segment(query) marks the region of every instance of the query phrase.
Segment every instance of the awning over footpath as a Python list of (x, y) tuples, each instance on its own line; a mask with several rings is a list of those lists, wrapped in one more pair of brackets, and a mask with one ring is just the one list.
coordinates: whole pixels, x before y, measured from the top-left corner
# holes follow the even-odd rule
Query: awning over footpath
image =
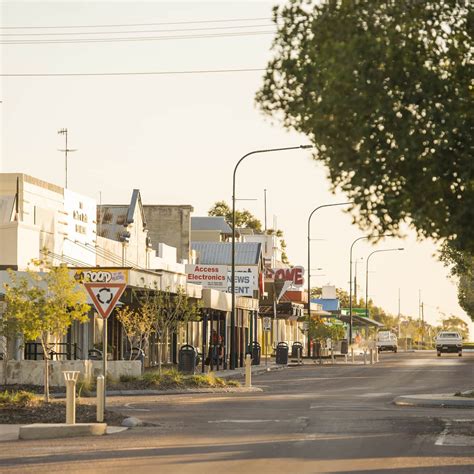
[[(281, 302), (276, 305), (276, 318), (279, 319), (296, 320), (304, 315), (304, 305), (302, 304), (291, 302)], [(263, 317), (274, 317), (274, 308), (273, 304), (260, 304), (259, 311), (259, 315)]]
[[(363, 316), (353, 315), (352, 318), (353, 326), (369, 326), (377, 328), (381, 328), (384, 327), (384, 324), (370, 318)], [(337, 318), (345, 323), (350, 323), (350, 316), (348, 315), (338, 315)]]

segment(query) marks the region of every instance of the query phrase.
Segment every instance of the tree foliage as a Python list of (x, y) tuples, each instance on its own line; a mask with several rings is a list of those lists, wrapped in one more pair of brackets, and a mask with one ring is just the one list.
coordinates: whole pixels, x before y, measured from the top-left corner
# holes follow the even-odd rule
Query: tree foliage
[[(236, 210), (235, 214), (236, 224), (236, 228), (242, 227), (252, 229), (258, 232), (262, 232), (262, 224), (260, 220), (253, 215), (250, 211), (246, 210), (241, 210), (243, 211)], [(232, 208), (224, 201), (217, 201), (211, 208), (208, 212), (208, 216), (220, 216), (224, 217), (227, 223), (232, 227)]]
[(46, 272), (28, 270), (26, 276), (20, 276), (13, 271), (9, 271), (10, 283), (5, 285), (5, 300), (6, 306), (5, 317), (14, 324), (19, 333), (23, 335), (25, 341), (32, 341), (39, 340), (41, 344), (45, 363), (44, 382), (44, 389), (45, 401), (49, 401), (49, 363), (50, 353), (56, 343), (60, 341), (66, 334), (68, 329), (75, 320), (82, 323), (88, 321), (88, 313), (90, 306), (86, 304), (86, 293), (69, 274), (69, 269), (65, 266), (54, 267), (46, 265)]
[(457, 281), (458, 297), (458, 301), (460, 305), (472, 320), (474, 321), (474, 255), (471, 253), (459, 250), (449, 243), (446, 243), (441, 249), (440, 256), (445, 265), (450, 267), (451, 274)]
[(379, 2), (371, 0), (309, 2), (305, 0), (291, 0), (288, 4), (274, 8), (277, 34), (273, 44), (274, 57), (268, 64), (263, 85), (255, 98), (264, 112), (283, 121), (285, 126), (306, 134), (315, 143), (315, 158), (325, 163), (334, 188), (344, 191), (353, 202), (354, 220), (363, 228), (376, 231), (399, 233), (401, 222), (409, 222), (421, 236), (451, 241), (457, 249), (474, 251), (474, 182), (472, 93), (473, 40), (472, 28), (474, 18), (472, 2), (440, 0)]
[(179, 287), (174, 295), (169, 288), (164, 291), (154, 288), (153, 290), (144, 292), (139, 296), (140, 305), (139, 312), (145, 316), (147, 320), (151, 321), (152, 328), (151, 331), (158, 340), (158, 361), (159, 371), (161, 374), (161, 345), (167, 335), (177, 333), (180, 327), (185, 325), (189, 322), (199, 320), (201, 307), (200, 302), (194, 302), (188, 298), (186, 291), (183, 287)]
[(144, 351), (147, 345), (154, 328), (153, 321), (153, 315), (148, 311), (144, 311), (140, 308), (136, 309), (129, 306), (124, 306), (116, 310), (116, 317), (121, 324), (130, 345), (130, 361), (132, 358), (134, 348)]

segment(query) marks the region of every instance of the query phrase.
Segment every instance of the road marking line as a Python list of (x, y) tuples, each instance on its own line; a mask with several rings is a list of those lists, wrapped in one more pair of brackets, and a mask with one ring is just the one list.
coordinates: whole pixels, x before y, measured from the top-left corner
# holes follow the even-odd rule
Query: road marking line
[(435, 445), (439, 446), (443, 446), (447, 435), (448, 435), (449, 429), (449, 424), (447, 424), (445, 429), (440, 434), (435, 442)]
[(212, 420), (207, 422), (210, 423), (216, 423), (214, 424), (223, 423), (261, 423), (274, 422), (278, 423), (282, 421), (292, 421), (290, 420), (266, 420), (262, 419), (246, 420), (225, 419), (224, 419), (222, 420)]

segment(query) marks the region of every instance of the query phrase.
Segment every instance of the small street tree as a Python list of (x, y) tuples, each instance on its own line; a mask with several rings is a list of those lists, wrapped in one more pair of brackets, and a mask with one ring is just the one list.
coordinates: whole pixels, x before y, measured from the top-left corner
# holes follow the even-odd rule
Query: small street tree
[(168, 334), (177, 333), (180, 327), (191, 321), (198, 320), (200, 316), (200, 303), (195, 303), (190, 301), (183, 287), (179, 287), (174, 295), (169, 288), (163, 292), (156, 288), (152, 291), (147, 292), (142, 296), (140, 312), (152, 321), (152, 330), (156, 337), (158, 342), (158, 368), (160, 375), (162, 368), (162, 344)]
[(90, 308), (86, 303), (86, 295), (83, 289), (78, 287), (74, 279), (70, 277), (68, 268), (64, 266), (54, 267), (47, 264), (45, 272), (40, 272), (28, 270), (26, 276), (19, 276), (13, 271), (9, 271), (10, 283), (5, 285), (6, 319), (13, 324), (26, 341), (33, 341), (38, 339), (42, 346), (44, 362), (44, 393), (45, 401), (49, 403), (49, 363), (50, 353), (55, 344), (66, 335), (68, 329), (74, 321), (84, 322), (88, 321), (88, 312)]
[(7, 385), (8, 381), (8, 377), (7, 368), (10, 357), (9, 345), (11, 344), (18, 335), (18, 329), (16, 321), (9, 313), (3, 312), (3, 314), (0, 314), (0, 354), (2, 358), (3, 368), (3, 384)]
[(116, 310), (116, 317), (121, 324), (130, 345), (130, 361), (132, 358), (133, 352), (133, 348), (137, 348), (139, 351), (143, 350), (144, 352), (154, 328), (153, 321), (153, 315), (148, 311), (143, 311), (141, 307), (135, 309), (128, 306), (124, 306)]

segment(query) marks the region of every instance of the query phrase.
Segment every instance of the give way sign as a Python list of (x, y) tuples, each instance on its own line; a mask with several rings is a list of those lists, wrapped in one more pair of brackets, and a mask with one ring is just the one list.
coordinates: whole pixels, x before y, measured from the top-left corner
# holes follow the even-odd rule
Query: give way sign
[(126, 287), (126, 283), (97, 283), (85, 282), (84, 285), (95, 307), (103, 319), (107, 319), (123, 293)]

